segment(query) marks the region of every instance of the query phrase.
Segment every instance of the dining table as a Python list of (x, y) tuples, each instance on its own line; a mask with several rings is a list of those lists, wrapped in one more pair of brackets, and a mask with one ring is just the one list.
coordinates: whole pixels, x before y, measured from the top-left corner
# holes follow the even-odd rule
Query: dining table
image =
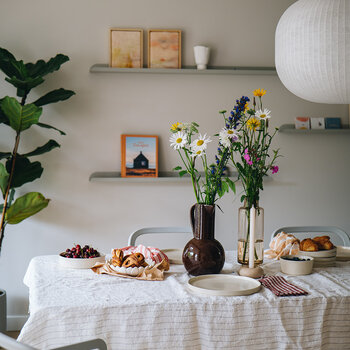
[[(162, 281), (140, 280), (96, 273), (89, 269), (74, 269), (61, 266), (58, 261), (59, 256), (48, 255), (32, 257), (24, 277), (24, 283), (29, 289), (29, 317), (20, 333), (18, 341), (39, 349), (49, 349), (97, 338), (104, 339), (108, 349), (199, 349), (267, 349), (271, 350), (296, 349), (350, 349), (350, 261), (336, 261), (329, 266), (314, 267), (310, 275), (292, 276), (282, 274), (279, 260), (264, 260), (263, 267), (266, 276), (283, 276), (285, 280), (306, 291), (307, 295), (289, 296), (278, 296), (263, 286), (254, 294), (232, 296), (206, 295), (189, 288), (189, 281), (193, 276), (189, 275), (182, 264), (171, 264)], [(221, 274), (236, 276), (241, 265), (237, 263), (236, 251), (226, 251), (226, 261)]]

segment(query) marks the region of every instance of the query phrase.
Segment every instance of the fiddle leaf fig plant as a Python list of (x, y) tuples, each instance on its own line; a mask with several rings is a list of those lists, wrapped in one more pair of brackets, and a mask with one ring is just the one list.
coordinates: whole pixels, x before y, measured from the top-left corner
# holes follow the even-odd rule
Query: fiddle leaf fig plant
[(17, 224), (47, 207), (49, 200), (38, 192), (29, 192), (15, 199), (15, 190), (25, 184), (41, 177), (43, 170), (40, 161), (32, 161), (28, 159), (45, 153), (61, 146), (54, 140), (50, 139), (44, 144), (31, 151), (22, 154), (18, 152), (20, 140), (23, 132), (34, 126), (55, 130), (65, 136), (64, 132), (52, 126), (39, 121), (43, 111), (43, 106), (68, 99), (75, 94), (73, 91), (60, 88), (49, 92), (34, 101), (27, 103), (27, 99), (32, 89), (38, 86), (44, 82), (44, 76), (60, 69), (61, 65), (70, 59), (61, 53), (47, 61), (39, 60), (35, 63), (25, 63), (21, 60), (17, 61), (13, 54), (4, 48), (0, 48), (0, 69), (6, 76), (5, 80), (16, 88), (16, 97), (6, 96), (0, 99), (0, 124), (15, 131), (15, 136), (13, 148), (0, 153), (0, 190), (4, 201), (0, 206), (1, 217), (0, 226), (0, 252), (4, 237), (6, 224)]

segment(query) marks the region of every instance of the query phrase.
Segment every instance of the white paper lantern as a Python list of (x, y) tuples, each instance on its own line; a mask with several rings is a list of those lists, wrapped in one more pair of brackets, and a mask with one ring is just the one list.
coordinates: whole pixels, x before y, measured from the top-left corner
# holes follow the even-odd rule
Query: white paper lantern
[(294, 94), (308, 101), (323, 103), (350, 104), (350, 0), (299, 0), (287, 9), (281, 18), (277, 26), (275, 38), (275, 62), (278, 75), (285, 87)]

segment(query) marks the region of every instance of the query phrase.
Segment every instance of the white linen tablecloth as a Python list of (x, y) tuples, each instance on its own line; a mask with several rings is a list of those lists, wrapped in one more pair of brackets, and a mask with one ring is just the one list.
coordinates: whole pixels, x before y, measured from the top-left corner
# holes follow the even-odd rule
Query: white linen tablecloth
[[(308, 296), (278, 297), (263, 286), (258, 293), (248, 296), (225, 297), (221, 296), (201, 296), (189, 291), (186, 285), (190, 277), (181, 265), (172, 265), (164, 281), (144, 281), (127, 279), (106, 275), (97, 275), (91, 270), (77, 270), (64, 268), (58, 265), (58, 256), (40, 256), (32, 259), (24, 278), (24, 283), (29, 287), (30, 309), (30, 317), (21, 332), (18, 340), (39, 349), (47, 349), (95, 338), (102, 338), (110, 349), (271, 349), (281, 350), (300, 349), (350, 349), (350, 262), (337, 262), (334, 267), (314, 268), (312, 275), (292, 277), (283, 275), (279, 270), (279, 262), (268, 263), (264, 269), (266, 274), (281, 274), (290, 282), (309, 292)], [(240, 266), (234, 260), (233, 252), (227, 252), (224, 273), (235, 273)]]

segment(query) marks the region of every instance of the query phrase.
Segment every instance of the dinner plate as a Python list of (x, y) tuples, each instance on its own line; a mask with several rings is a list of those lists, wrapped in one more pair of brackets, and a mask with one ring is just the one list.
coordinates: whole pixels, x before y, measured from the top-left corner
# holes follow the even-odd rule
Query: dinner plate
[(215, 275), (204, 275), (191, 278), (188, 281), (188, 286), (190, 290), (196, 293), (207, 295), (218, 296), (240, 296), (249, 295), (257, 292), (260, 290), (261, 284), (260, 282), (254, 279), (247, 277), (230, 275), (220, 274)]
[(310, 252), (311, 251), (299, 251), (301, 255), (304, 255), (316, 258), (321, 258), (332, 257), (336, 256), (337, 248), (332, 248), (334, 249), (326, 250), (322, 250)]
[(183, 250), (181, 249), (162, 249), (162, 253), (163, 252), (167, 255), (170, 264), (183, 264), (182, 260), (182, 256)]

